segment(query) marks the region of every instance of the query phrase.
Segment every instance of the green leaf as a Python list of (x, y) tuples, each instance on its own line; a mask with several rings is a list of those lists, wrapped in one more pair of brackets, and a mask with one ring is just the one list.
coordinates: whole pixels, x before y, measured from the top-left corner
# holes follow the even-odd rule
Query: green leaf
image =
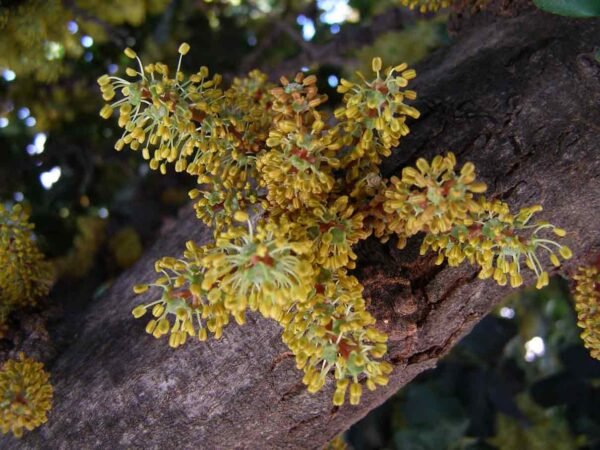
[(600, 0), (534, 0), (534, 4), (540, 9), (547, 12), (559, 15), (565, 16), (582, 18), (591, 17), (596, 17), (600, 16)]

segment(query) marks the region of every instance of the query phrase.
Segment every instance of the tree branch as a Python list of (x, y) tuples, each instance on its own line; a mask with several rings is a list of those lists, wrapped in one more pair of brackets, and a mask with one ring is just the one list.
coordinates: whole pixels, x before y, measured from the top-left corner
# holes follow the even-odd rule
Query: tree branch
[[(331, 378), (321, 392), (310, 395), (300, 381), (302, 377), (280, 339), (280, 330), (277, 324), (252, 315), (244, 327), (228, 326), (221, 341), (193, 342), (175, 351), (144, 333), (144, 322), (132, 319), (130, 311), (139, 301), (130, 290), (133, 284), (151, 280), (155, 258), (181, 253), (185, 240), (208, 241), (210, 234), (195, 218), (187, 207), (177, 223), (135, 266), (120, 277), (105, 296), (92, 303), (86, 316), (81, 318), (77, 339), (49, 366), (56, 395), (47, 425), (24, 436), (21, 448), (251, 448), (270, 449), (317, 448), (375, 408), (421, 372), (431, 367), (511, 290), (488, 281), (477, 280), (477, 270), (468, 265), (452, 268), (434, 266), (432, 256), (418, 257), (418, 242), (414, 241), (402, 252), (371, 239), (358, 246), (359, 264), (356, 272), (363, 284), (371, 310), (390, 337), (389, 360), (396, 366), (387, 387), (365, 393), (359, 406), (332, 407), (331, 399), (334, 383)], [(598, 227), (600, 165), (598, 125), (600, 121), (600, 68), (591, 56), (600, 28), (598, 21), (575, 21), (536, 12), (513, 18), (485, 23), (469, 29), (451, 46), (419, 66), (416, 87), (421, 118), (411, 124), (412, 131), (384, 166), (388, 176), (420, 156), (429, 157), (453, 149), (460, 162), (473, 161), (492, 196), (504, 199), (515, 207), (541, 202), (545, 208), (542, 217), (570, 231), (565, 240), (575, 255), (561, 270), (566, 273), (600, 252), (600, 231)], [(0, 448), (14, 448), (12, 437), (2, 437)]]

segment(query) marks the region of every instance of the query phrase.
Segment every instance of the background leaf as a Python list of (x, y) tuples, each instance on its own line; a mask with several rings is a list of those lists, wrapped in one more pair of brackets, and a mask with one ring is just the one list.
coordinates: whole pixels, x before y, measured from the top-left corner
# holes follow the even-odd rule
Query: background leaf
[(587, 17), (596, 17), (600, 16), (600, 0), (533, 0), (537, 7), (544, 11), (555, 14), (564, 16), (584, 18)]

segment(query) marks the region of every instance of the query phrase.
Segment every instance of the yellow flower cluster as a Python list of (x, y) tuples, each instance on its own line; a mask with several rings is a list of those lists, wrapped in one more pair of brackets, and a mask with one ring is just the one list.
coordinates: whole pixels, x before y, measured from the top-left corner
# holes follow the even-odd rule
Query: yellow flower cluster
[(581, 336), (585, 346), (588, 348), (592, 357), (600, 360), (600, 272), (599, 268), (600, 264), (593, 266), (579, 267), (577, 274), (572, 277), (576, 280), (574, 295), (575, 307), (578, 317), (578, 326), (583, 329)]
[[(161, 275), (153, 283), (134, 286), (134, 291), (139, 294), (147, 291), (149, 287), (155, 287), (162, 290), (160, 298), (148, 304), (142, 304), (133, 309), (133, 315), (137, 318), (142, 317), (149, 309), (153, 317), (147, 324), (146, 331), (157, 339), (170, 333), (169, 342), (170, 347), (176, 348), (185, 343), (188, 337), (197, 336), (199, 340), (203, 341), (207, 339), (209, 330), (217, 339), (221, 337), (223, 328), (230, 322), (230, 315), (224, 305), (224, 297), (217, 292), (211, 295), (201, 287), (204, 277), (205, 270), (202, 264), (202, 260), (210, 249), (209, 246), (199, 247), (189, 240), (182, 259), (177, 259), (170, 257), (165, 257), (155, 262), (155, 270)], [(175, 319), (171, 323), (170, 318)]]
[(321, 205), (305, 212), (297, 218), (298, 223), (304, 225), (303, 232), (313, 243), (313, 248), (317, 264), (326, 269), (333, 270), (345, 267), (351, 269), (355, 267), (356, 254), (352, 251), (352, 246), (370, 234), (363, 224), (364, 214), (355, 212), (355, 207), (349, 201), (348, 196), (339, 196), (331, 206)]
[(235, 79), (231, 87), (224, 91), (219, 88), (221, 75), (209, 76), (208, 68), (204, 67), (186, 79), (180, 69), (182, 56), (189, 52), (189, 45), (183, 44), (179, 48), (180, 57), (177, 70), (171, 79), (167, 65), (159, 63), (143, 66), (135, 52), (128, 48), (124, 54), (138, 62), (138, 69), (128, 68), (127, 74), (138, 79), (131, 82), (115, 76), (104, 75), (98, 79), (105, 101), (112, 101), (118, 91), (122, 98), (104, 106), (99, 115), (108, 119), (115, 109), (119, 109), (119, 124), (125, 131), (114, 147), (119, 151), (127, 144), (133, 151), (141, 149), (144, 159), (149, 160), (149, 168), (166, 173), (168, 163), (173, 163), (177, 172), (185, 171), (196, 177), (202, 188), (190, 190), (190, 197), (197, 200), (195, 206), (198, 218), (215, 229), (215, 234), (231, 225), (231, 218), (236, 211), (248, 211), (259, 204), (260, 198), (250, 181), (259, 179), (255, 169), (257, 155), (264, 147), (269, 125), (272, 121), (269, 105), (271, 101), (268, 95), (269, 86), (263, 73), (253, 70), (246, 79)]
[(540, 236), (540, 232), (551, 231), (560, 238), (566, 235), (565, 231), (545, 222), (530, 223), (534, 213), (542, 210), (539, 205), (521, 209), (516, 215), (511, 214), (509, 206), (502, 201), (488, 201), (482, 196), (473, 196), (486, 190), (485, 184), (476, 181), (474, 164), (466, 163), (457, 174), (454, 169), (456, 162), (455, 156), (450, 153), (444, 157), (437, 155), (430, 164), (420, 158), (416, 164), (417, 168), (409, 167), (403, 169), (402, 179), (392, 178), (391, 182), (393, 186), (385, 191), (384, 211), (393, 216), (389, 226), (399, 234), (401, 241), (419, 232), (427, 233), (421, 247), (421, 254), (425, 254), (429, 248), (439, 253), (436, 263), (441, 264), (446, 258), (450, 266), (457, 266), (466, 260), (481, 267), (479, 276), (482, 280), (491, 277), (500, 285), (505, 285), (510, 280), (511, 287), (518, 287), (523, 283), (521, 263), (536, 273), (537, 280), (536, 288), (542, 288), (548, 284), (550, 278), (538, 256), (538, 251), (546, 251), (553, 266), (560, 266), (559, 255), (566, 260), (572, 256), (569, 248), (554, 241)]
[(423, 255), (429, 247), (439, 253), (437, 263), (441, 263), (445, 256), (451, 266), (456, 266), (466, 259), (471, 263), (480, 265), (479, 279), (492, 278), (500, 285), (505, 285), (509, 280), (512, 287), (518, 287), (523, 283), (522, 264), (535, 273), (537, 280), (536, 286), (539, 290), (549, 283), (549, 275), (540, 260), (538, 252), (542, 251), (547, 254), (550, 262), (555, 266), (560, 266), (559, 256), (565, 259), (571, 258), (572, 254), (569, 248), (554, 241), (540, 236), (540, 232), (549, 231), (559, 237), (565, 236), (565, 231), (545, 222), (529, 223), (534, 213), (542, 209), (539, 205), (522, 209), (515, 215), (511, 214), (507, 204), (499, 201), (490, 202), (482, 198), (478, 200), (482, 209), (465, 222), (455, 225), (450, 232), (438, 235), (428, 234), (425, 238), (421, 250)]
[(15, 205), (9, 210), (0, 203), (0, 303), (7, 305), (10, 309), (21, 306), (33, 305), (39, 297), (47, 295), (53, 282), (54, 272), (51, 264), (47, 262), (35, 243), (35, 237), (33, 233), (33, 224), (29, 223), (29, 216), (20, 204)]
[(452, 4), (452, 0), (400, 0), (401, 4), (411, 9), (417, 9), (420, 13), (433, 12), (440, 10), (439, 9), (448, 7)]
[[(125, 129), (116, 146), (140, 149), (152, 168), (165, 172), (168, 162), (197, 178), (198, 187), (190, 192), (198, 217), (214, 228), (214, 243), (199, 247), (189, 241), (182, 259), (164, 258), (155, 264), (160, 277), (152, 284), (136, 286), (138, 294), (151, 287), (163, 290), (159, 300), (137, 306), (132, 313), (139, 318), (151, 309), (153, 317), (146, 328), (156, 338), (170, 333), (169, 344), (176, 348), (193, 335), (206, 340), (208, 330), (218, 338), (232, 317), (242, 325), (248, 308), (278, 322), (283, 328), (282, 339), (291, 350), (310, 392), (319, 391), (330, 377), (335, 379), (334, 405), (358, 404), (364, 384), (370, 390), (387, 383), (392, 366), (381, 359), (387, 351), (385, 334), (378, 331), (362, 297), (362, 285), (347, 273), (357, 264), (353, 246), (373, 233), (384, 241), (396, 234), (401, 248), (408, 237), (420, 232), (427, 233), (422, 251), (432, 248), (454, 265), (466, 260), (481, 265), (481, 277), (493, 276), (500, 283), (520, 284), (521, 259), (538, 274), (538, 286), (548, 280), (536, 252), (547, 249), (554, 264), (558, 260), (553, 248), (566, 259), (569, 249), (538, 235), (544, 229), (563, 235), (563, 231), (543, 222), (528, 225), (535, 208), (524, 209), (513, 217), (505, 204), (475, 197), (486, 189), (484, 184), (476, 181), (474, 164), (466, 163), (458, 172), (454, 154), (434, 158), (430, 164), (422, 158), (390, 182), (381, 176), (379, 164), (408, 132), (407, 117), (417, 118), (420, 112), (406, 103), (416, 98), (416, 93), (405, 88), (416, 73), (404, 64), (383, 69), (380, 57), (372, 60), (373, 80), (343, 81), (337, 90), (344, 94), (342, 104), (330, 118), (319, 108), (327, 98), (318, 92), (315, 75), (297, 74), (292, 80), (282, 76), (279, 88), (267, 84), (265, 76), (256, 70), (224, 90), (220, 88), (220, 76), (209, 77), (206, 67), (186, 78), (178, 68), (172, 78), (166, 66), (159, 63), (144, 67), (133, 50), (127, 49), (125, 54), (138, 61), (139, 68), (126, 71), (138, 80), (133, 82), (106, 75), (98, 79), (105, 100), (112, 101), (118, 91), (122, 98), (102, 108), (101, 115), (108, 118), (116, 107), (120, 112), (119, 125)], [(190, 51), (187, 44), (180, 45), (180, 56)]]
[(337, 91), (344, 94), (344, 105), (335, 110), (334, 115), (340, 122), (333, 130), (339, 147), (345, 147), (340, 153), (341, 166), (346, 172), (345, 177), (347, 181), (355, 181), (377, 172), (381, 163), (381, 157), (389, 157), (392, 148), (398, 146), (400, 139), (410, 133), (406, 121), (407, 117), (418, 118), (421, 113), (413, 107), (408, 105), (405, 101), (416, 100), (416, 92), (405, 88), (416, 75), (415, 71), (403, 64), (383, 70), (381, 58), (373, 58), (372, 67), (375, 77), (372, 81), (367, 81), (361, 72), (356, 72), (361, 82), (355, 83), (342, 79)]
[(360, 380), (365, 379), (368, 390), (374, 390), (377, 385), (386, 385), (393, 366), (384, 361), (378, 361), (387, 351), (387, 336), (374, 328), (375, 320), (366, 310), (366, 306), (362, 294), (362, 287), (356, 278), (348, 275), (345, 270), (331, 271), (322, 269), (307, 302), (297, 302), (284, 316), (280, 322), (284, 327), (282, 339), (295, 355), (297, 368), (304, 371), (303, 381), (308, 387), (309, 392), (316, 392), (322, 388), (329, 372), (333, 370), (336, 381), (336, 388), (332, 403), (338, 406), (344, 404), (348, 389), (349, 402), (354, 405), (359, 403), (362, 392)]
[(257, 225), (256, 231), (249, 223), (248, 229), (234, 228), (220, 235), (217, 239), (215, 249), (203, 259), (203, 264), (207, 269), (202, 285), (204, 289), (214, 291), (225, 296), (226, 307), (233, 312), (241, 313), (248, 307), (254, 311), (258, 310), (265, 317), (279, 320), (292, 302), (305, 300), (311, 287), (314, 276), (310, 258), (311, 242), (290, 240), (292, 229), (297, 226), (282, 220)]
[[(287, 236), (290, 225), (282, 223), (270, 223), (265, 225), (259, 225), (255, 231), (250, 223), (248, 228), (233, 228), (221, 234), (216, 245), (197, 246), (191, 241), (187, 243), (183, 259), (163, 258), (156, 263), (156, 270), (162, 274), (153, 284), (136, 286), (136, 291), (140, 293), (152, 286), (160, 287), (163, 291), (161, 298), (154, 302), (136, 307), (133, 311), (134, 317), (141, 317), (150, 308), (155, 319), (149, 322), (146, 330), (157, 338), (171, 331), (170, 345), (176, 347), (186, 342), (186, 334), (192, 336), (196, 334), (202, 340), (206, 339), (206, 329), (219, 338), (231, 315), (239, 325), (245, 323), (245, 313), (248, 308), (254, 311), (258, 310), (263, 316), (278, 320), (294, 301), (305, 301), (314, 278), (311, 263), (304, 256), (312, 248), (308, 242), (290, 242)], [(174, 315), (175, 320), (171, 326), (168, 314)], [(202, 320), (206, 321), (206, 327), (203, 326)]]
[(202, 188), (190, 190), (190, 197), (196, 200), (195, 207), (197, 215), (202, 221), (213, 226), (216, 234), (230, 226), (235, 212), (257, 212), (263, 195), (256, 190), (256, 182), (258, 175), (256, 168), (257, 155), (264, 149), (269, 127), (272, 121), (271, 98), (267, 91), (272, 87), (263, 73), (256, 70), (250, 73), (244, 78), (235, 78), (231, 87), (222, 93), (222, 99), (214, 103), (211, 107), (214, 113), (204, 118), (202, 122), (205, 127), (210, 127), (206, 144), (202, 144), (194, 160), (188, 167), (188, 172), (196, 176)]
[[(161, 63), (151, 64), (144, 67), (136, 53), (130, 48), (125, 49), (125, 55), (137, 61), (138, 69), (128, 68), (126, 72), (128, 76), (141, 79), (131, 82), (116, 76), (103, 75), (98, 80), (105, 102), (113, 100), (117, 91), (124, 95), (121, 99), (103, 107), (99, 115), (109, 119), (115, 108), (119, 107), (119, 124), (125, 131), (114, 147), (120, 151), (126, 144), (133, 150), (142, 149), (142, 153), (152, 169), (160, 169), (162, 173), (166, 173), (166, 163), (175, 163), (175, 171), (184, 171), (187, 167), (189, 158), (200, 145), (204, 134), (210, 134), (208, 127), (198, 127), (205, 119), (205, 115), (211, 113), (211, 103), (223, 94), (218, 88), (221, 79), (219, 75), (209, 79), (208, 69), (204, 67), (197, 73), (185, 80), (180, 68), (182, 57), (190, 48), (182, 45), (180, 49), (180, 56), (177, 71), (171, 79), (168, 67)], [(206, 128), (206, 133), (200, 133)]]
[(15, 437), (20, 438), (23, 434), (24, 429), (31, 431), (47, 421), (47, 413), (52, 407), (53, 390), (49, 380), (49, 374), (43, 369), (43, 364), (28, 358), (21, 352), (18, 360), (9, 360), (4, 363), (0, 372), (0, 431), (5, 434), (11, 431)]
[(274, 124), (266, 143), (270, 150), (262, 154), (257, 161), (260, 185), (267, 188), (267, 203), (282, 209), (291, 211), (316, 206), (325, 199), (332, 190), (334, 185), (333, 170), (339, 167), (339, 162), (334, 156), (336, 152), (336, 145), (332, 143), (323, 116), (315, 109), (328, 98), (319, 94), (316, 85), (316, 77), (313, 75), (306, 77), (300, 72), (291, 82), (283, 76), (281, 80), (283, 86), (270, 90), (274, 99), (272, 108), (275, 113)]

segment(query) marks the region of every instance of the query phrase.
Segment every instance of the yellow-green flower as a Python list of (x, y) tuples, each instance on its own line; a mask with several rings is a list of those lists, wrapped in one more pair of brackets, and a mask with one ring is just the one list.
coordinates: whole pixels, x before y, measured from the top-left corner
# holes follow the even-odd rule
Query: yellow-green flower
[(535, 273), (537, 280), (536, 287), (540, 289), (549, 283), (549, 275), (541, 258), (541, 254), (545, 253), (550, 263), (555, 266), (560, 265), (558, 254), (562, 259), (570, 259), (571, 249), (541, 234), (551, 232), (560, 237), (564, 236), (564, 230), (546, 222), (530, 222), (534, 214), (542, 209), (539, 205), (521, 209), (517, 215), (511, 214), (507, 204), (500, 201), (488, 201), (481, 197), (478, 201), (479, 211), (471, 212), (469, 219), (453, 226), (451, 230), (443, 233), (428, 233), (420, 250), (423, 255), (430, 248), (439, 253), (437, 263), (441, 264), (445, 257), (451, 266), (456, 266), (466, 260), (481, 267), (479, 278), (484, 279), (492, 277), (499, 285), (510, 283), (512, 287), (519, 287), (523, 282), (522, 270), (526, 267)]
[(254, 311), (259, 310), (265, 317), (278, 319), (291, 302), (296, 300), (303, 301), (309, 292), (314, 276), (310, 251), (312, 246), (310, 241), (291, 240), (292, 230), (297, 226), (283, 220), (260, 224), (255, 228), (249, 224), (247, 229), (233, 229), (219, 236), (216, 245), (201, 261), (207, 269), (203, 279), (202, 288), (225, 297), (225, 307), (232, 312), (245, 311), (248, 307)]
[(295, 355), (297, 368), (304, 370), (303, 382), (308, 386), (309, 392), (315, 392), (321, 389), (329, 372), (333, 371), (337, 384), (337, 388), (333, 398), (333, 403), (339, 406), (345, 402), (346, 388), (350, 385), (349, 399), (351, 404), (358, 404), (362, 390), (360, 386), (363, 379), (368, 389), (373, 390), (378, 385), (386, 385), (392, 368), (391, 364), (380, 360), (387, 350), (387, 336), (374, 328), (375, 320), (366, 310), (366, 306), (362, 294), (362, 287), (356, 278), (348, 275), (344, 270), (331, 271), (321, 270), (307, 302), (296, 302), (279, 322), (284, 326), (282, 339)]
[(324, 200), (334, 187), (333, 170), (339, 167), (339, 161), (335, 158), (336, 148), (332, 143), (327, 127), (316, 107), (326, 100), (326, 96), (319, 95), (315, 83), (317, 79), (313, 76), (306, 77), (300, 72), (292, 81), (282, 78), (282, 86), (271, 90), (274, 100), (273, 109), (276, 113), (266, 144), (270, 148), (257, 159), (260, 185), (266, 188), (268, 204), (282, 210), (292, 211), (317, 205)]
[[(200, 187), (189, 192), (192, 198), (198, 198), (195, 206), (198, 218), (219, 232), (231, 225), (231, 218), (236, 211), (247, 211), (261, 200), (262, 195), (257, 195), (255, 184), (259, 178), (256, 168), (257, 155), (264, 151), (269, 130), (275, 113), (269, 106), (273, 100), (269, 92), (272, 87), (267, 81), (265, 75), (257, 71), (251, 72), (247, 78), (235, 79), (230, 88), (224, 91), (219, 88), (221, 77), (218, 73), (210, 77), (206, 67), (187, 77), (180, 71), (181, 59), (190, 47), (184, 43), (181, 47), (179, 63), (173, 75), (163, 63), (144, 65), (132, 48), (125, 51), (128, 57), (137, 61), (137, 68), (127, 68), (127, 75), (136, 78), (132, 82), (116, 76), (103, 75), (98, 80), (104, 99), (109, 102), (100, 112), (101, 117), (109, 118), (115, 110), (119, 111), (119, 125), (125, 131), (114, 147), (121, 151), (127, 144), (133, 151), (141, 150), (143, 158), (149, 161), (150, 168), (165, 173), (169, 164), (173, 164), (176, 172), (186, 172), (196, 177)], [(120, 94), (121, 99), (113, 101)]]
[(344, 94), (343, 100), (344, 105), (334, 111), (335, 117), (341, 122), (333, 130), (338, 141), (347, 147), (341, 158), (341, 166), (345, 168), (354, 165), (357, 160), (365, 159), (377, 165), (381, 164), (381, 156), (390, 156), (392, 147), (398, 146), (401, 137), (409, 134), (409, 129), (405, 122), (407, 117), (418, 118), (420, 113), (405, 102), (416, 99), (416, 92), (405, 88), (417, 74), (404, 63), (381, 71), (381, 59), (375, 58), (372, 65), (376, 78), (368, 82), (361, 73), (357, 72), (362, 82), (355, 83), (342, 79), (337, 91)]
[[(310, 393), (321, 389), (329, 375), (335, 377), (334, 405), (358, 404), (364, 387), (371, 390), (387, 384), (392, 365), (382, 360), (387, 350), (387, 336), (375, 327), (375, 318), (368, 313), (359, 281), (346, 273), (355, 267), (356, 255), (352, 247), (372, 233), (384, 242), (396, 235), (400, 249), (412, 235), (426, 233), (420, 252), (436, 251), (438, 265), (447, 260), (452, 267), (466, 261), (481, 267), (479, 276), (517, 287), (524, 281), (521, 272), (525, 266), (536, 273), (538, 288), (548, 283), (549, 275), (541, 256), (545, 253), (553, 266), (571, 257), (571, 250), (546, 236), (549, 231), (562, 238), (567, 232), (545, 222), (531, 222), (533, 214), (542, 208), (535, 205), (512, 214), (506, 203), (484, 199), (485, 184), (476, 180), (474, 164), (466, 163), (458, 171), (453, 153), (404, 168), (401, 178), (384, 179), (379, 165), (408, 132), (407, 117), (418, 118), (420, 113), (409, 104), (417, 94), (406, 87), (417, 74), (405, 64), (384, 69), (381, 57), (372, 59), (373, 81), (359, 74), (360, 82), (341, 81), (342, 104), (331, 117), (318, 109), (328, 98), (318, 92), (315, 75), (297, 74), (292, 80), (282, 76), (280, 87), (269, 85), (264, 74), (254, 71), (244, 78), (235, 79), (229, 89), (220, 89), (220, 76), (209, 77), (206, 67), (188, 78), (179, 71), (181, 60), (173, 76), (160, 62), (143, 67), (134, 50), (126, 49), (127, 56), (138, 61), (139, 69), (128, 68), (127, 74), (137, 79), (132, 82), (106, 75), (98, 80), (105, 99), (110, 102), (119, 93), (120, 99), (104, 107), (100, 114), (107, 119), (117, 107), (124, 134), (115, 147), (140, 149), (152, 168), (165, 172), (169, 163), (195, 177), (199, 186), (190, 191), (198, 218), (214, 229), (214, 243), (200, 247), (190, 242), (181, 258), (163, 258), (155, 264), (159, 277), (152, 283), (134, 288), (140, 294), (154, 287), (163, 291), (159, 299), (133, 309), (135, 318), (152, 312), (146, 331), (156, 337), (170, 334), (169, 345), (179, 347), (192, 335), (204, 341), (210, 331), (218, 338), (232, 317), (242, 325), (248, 308), (282, 324), (282, 339), (292, 352)], [(406, 1), (414, 6), (448, 5), (444, 2)], [(178, 48), (181, 56), (187, 54), (190, 46), (184, 43)]]
[(465, 164), (458, 173), (454, 170), (456, 163), (455, 155), (450, 152), (444, 157), (437, 155), (430, 164), (423, 157), (417, 161), (416, 166), (403, 168), (401, 180), (392, 176), (390, 188), (385, 193), (386, 200), (383, 205), (386, 212), (397, 214), (399, 220), (404, 222), (405, 233), (409, 236), (421, 231), (430, 232), (434, 234), (448, 232), (456, 222), (461, 223), (469, 221), (469, 214), (480, 210), (480, 206), (474, 199), (474, 194), (481, 193), (486, 190), (486, 185), (475, 181), (475, 169), (472, 163)]

